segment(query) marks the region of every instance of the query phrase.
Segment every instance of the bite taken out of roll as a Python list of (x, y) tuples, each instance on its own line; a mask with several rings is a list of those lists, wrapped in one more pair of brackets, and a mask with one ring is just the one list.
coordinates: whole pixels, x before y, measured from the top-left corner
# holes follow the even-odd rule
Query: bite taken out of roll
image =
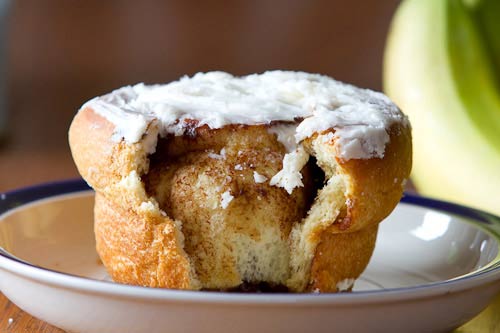
[(114, 282), (154, 287), (196, 290), (239, 290), (252, 286), (295, 292), (334, 292), (348, 290), (366, 267), (375, 246), (378, 225), (397, 205), (411, 168), (411, 128), (405, 115), (383, 94), (339, 82), (322, 75), (285, 71), (273, 71), (238, 78), (223, 72), (200, 73), (165, 85), (136, 85), (122, 88), (83, 104), (73, 121), (68, 135), (73, 157), (81, 175), (95, 190), (95, 234), (98, 253)]

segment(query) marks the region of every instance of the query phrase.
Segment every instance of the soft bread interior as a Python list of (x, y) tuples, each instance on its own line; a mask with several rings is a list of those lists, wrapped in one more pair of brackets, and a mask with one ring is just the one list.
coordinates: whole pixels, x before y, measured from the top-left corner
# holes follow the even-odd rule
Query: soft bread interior
[[(142, 178), (148, 193), (164, 212), (176, 221), (184, 236), (184, 248), (191, 261), (202, 288), (211, 289), (229, 289), (245, 283), (259, 283), (263, 281), (275, 286), (284, 286), (294, 291), (303, 291), (309, 284), (310, 268), (321, 233), (341, 215), (346, 203), (346, 191), (345, 178), (338, 173), (333, 146), (326, 144), (327, 135), (319, 135), (305, 145), (306, 151), (312, 158), (302, 171), (303, 185), (289, 194), (284, 189), (269, 185), (269, 179), (281, 169), (285, 148), (277, 140), (276, 135), (269, 133), (265, 126), (240, 128), (236, 131), (228, 129), (218, 130), (217, 138), (227, 137), (213, 146), (207, 146), (208, 139), (202, 131), (199, 136), (190, 138), (191, 144), (184, 144), (186, 152), (172, 151), (172, 142), (167, 139), (160, 141), (156, 154), (152, 156), (150, 170)], [(325, 179), (325, 185), (314, 182), (313, 178)], [(318, 163), (315, 168), (310, 163)], [(258, 143), (253, 142), (258, 137)]]
[[(299, 222), (307, 212), (314, 194), (309, 192), (314, 191), (310, 184), (307, 168), (302, 171), (306, 186), (289, 195), (284, 189), (269, 185), (269, 179), (281, 169), (285, 149), (274, 134), (269, 133), (266, 126), (254, 126), (219, 129), (216, 134), (217, 141), (210, 140), (215, 131), (202, 131), (195, 137), (161, 139), (157, 151), (151, 158), (150, 170), (142, 177), (148, 194), (158, 202), (161, 209), (168, 215), (182, 224), (182, 231), (185, 237), (184, 249), (192, 261), (203, 289), (224, 289), (233, 288), (245, 282), (252, 283), (266, 282), (273, 286), (285, 285), (290, 275), (289, 260), (289, 235), (293, 224)], [(185, 140), (191, 143), (179, 144), (179, 140)], [(181, 145), (185, 147), (183, 152), (177, 151)]]
[(286, 284), (293, 290), (304, 290), (310, 282), (309, 280), (311, 264), (314, 257), (317, 246), (321, 238), (321, 234), (331, 225), (337, 221), (339, 217), (345, 209), (347, 197), (346, 193), (348, 186), (346, 186), (346, 178), (339, 174), (333, 145), (324, 144), (329, 140), (327, 135), (319, 135), (310, 140), (306, 145), (306, 151), (311, 155), (315, 157), (317, 164), (325, 174), (325, 185), (318, 190), (316, 197), (310, 209), (304, 219), (299, 223), (294, 224), (290, 237), (290, 277)]

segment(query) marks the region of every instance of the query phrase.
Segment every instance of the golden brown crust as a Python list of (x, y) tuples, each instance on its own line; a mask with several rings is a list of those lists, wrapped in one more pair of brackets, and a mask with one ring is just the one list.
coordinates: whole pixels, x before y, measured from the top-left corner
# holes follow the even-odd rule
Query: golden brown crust
[(128, 176), (133, 171), (137, 171), (139, 174), (144, 172), (148, 167), (147, 152), (143, 150), (140, 144), (127, 144), (123, 141), (115, 142), (112, 138), (116, 126), (89, 108), (85, 108), (77, 113), (72, 122), (69, 132), (69, 142), (74, 160), (79, 172), (86, 181), (97, 191), (103, 190), (111, 184), (118, 182), (124, 177)]
[(130, 145), (112, 140), (114, 125), (88, 108), (80, 111), (74, 118), (69, 133), (69, 140), (73, 157), (81, 175), (96, 190), (95, 215), (95, 227), (97, 250), (105, 266), (115, 281), (146, 286), (192, 289), (200, 288), (193, 273), (189, 259), (183, 249), (183, 240), (177, 224), (167, 216), (163, 216), (147, 196), (140, 181), (139, 173), (144, 172), (149, 166), (147, 154), (138, 143)]
[(306, 289), (308, 291), (331, 292), (342, 291), (339, 287), (342, 281), (353, 280), (360, 276), (369, 262), (375, 246), (377, 234), (378, 224), (354, 232), (346, 233), (332, 233), (326, 232), (322, 233), (311, 267), (310, 279), (309, 284)]
[[(320, 190), (308, 214), (306, 209), (311, 205), (309, 185), (294, 191), (292, 196), (285, 195), (284, 189), (252, 182), (253, 170), (269, 179), (282, 166), (272, 161), (281, 161), (285, 152), (274, 136), (268, 133), (264, 126), (227, 126), (219, 131), (197, 126), (191, 130), (191, 137), (173, 137), (159, 142), (157, 149), (161, 154), (149, 155), (141, 142), (130, 144), (113, 139), (114, 125), (90, 108), (84, 108), (76, 116), (70, 128), (69, 139), (75, 163), (84, 179), (96, 190), (95, 227), (98, 252), (113, 279), (118, 282), (148, 286), (184, 289), (217, 288), (231, 288), (242, 282), (242, 276), (260, 277), (241, 272), (241, 263), (236, 263), (234, 257), (224, 257), (228, 252), (217, 250), (224, 255), (215, 261), (222, 262), (220, 266), (204, 266), (200, 264), (209, 252), (199, 250), (216, 243), (207, 241), (192, 243), (199, 230), (207, 233), (214, 228), (197, 229), (192, 227), (206, 221), (212, 225), (228, 225), (228, 221), (252, 218), (252, 212), (260, 212), (254, 200), (260, 193), (269, 203), (269, 216), (283, 216), (277, 230), (278, 238), (271, 241), (282, 248), (286, 245), (291, 264), (288, 272), (274, 276), (264, 272), (266, 282), (285, 284), (294, 291), (338, 292), (337, 284), (347, 278), (357, 278), (366, 266), (373, 251), (379, 222), (389, 214), (400, 199), (405, 181), (411, 169), (411, 135), (409, 127), (396, 123), (389, 131), (390, 139), (383, 158), (341, 160), (337, 156), (335, 140), (324, 140), (325, 132), (304, 140), (305, 150), (317, 159), (331, 185)], [(220, 197), (225, 183), (235, 206), (219, 207), (201, 210), (191, 203), (182, 208), (189, 196)], [(237, 224), (232, 228), (254, 239), (262, 239), (268, 230), (253, 223)], [(208, 179), (222, 189), (212, 192), (205, 185), (190, 193), (200, 176)], [(254, 160), (252, 168), (241, 172), (234, 172), (237, 162)], [(222, 148), (227, 150), (227, 160), (223, 162), (208, 158), (208, 154), (219, 153)], [(142, 141), (157, 137), (158, 130), (152, 121)], [(204, 171), (179, 172), (190, 160)], [(242, 240), (234, 235), (223, 239), (224, 247), (232, 248), (231, 243)], [(173, 184), (185, 185), (184, 189), (173, 194), (169, 192)], [(259, 244), (245, 238), (241, 244), (258, 248)], [(308, 167), (303, 170), (304, 182), (309, 184)], [(218, 176), (224, 173), (232, 179), (226, 183)], [(248, 192), (247, 200), (239, 196), (242, 189)], [(190, 204), (194, 216), (191, 222), (188, 215)], [(319, 221), (317, 216), (328, 216), (327, 221)], [(167, 172), (163, 165), (167, 160), (168, 168), (176, 169)], [(263, 149), (270, 149), (266, 154), (255, 153)], [(168, 157), (155, 160), (155, 155)]]
[(96, 237), (96, 247), (101, 259), (106, 267), (110, 267), (109, 272), (114, 281), (122, 283), (155, 287), (165, 287), (179, 289), (193, 289), (189, 278), (190, 270), (189, 262), (185, 256), (179, 252), (174, 230), (175, 224), (165, 220), (149, 214), (139, 214), (132, 209), (127, 209), (111, 200), (106, 199), (103, 195), (96, 193), (94, 210), (95, 218), (94, 228)]
[(393, 210), (395, 205), (400, 199), (411, 168), (412, 160), (411, 132), (409, 128), (396, 123), (389, 131), (390, 141), (386, 146), (383, 158), (361, 159), (352, 159), (347, 161), (337, 158), (339, 168), (338, 172), (348, 178), (347, 198), (348, 204), (344, 217), (330, 226), (329, 231), (333, 232), (356, 231), (380, 222)]

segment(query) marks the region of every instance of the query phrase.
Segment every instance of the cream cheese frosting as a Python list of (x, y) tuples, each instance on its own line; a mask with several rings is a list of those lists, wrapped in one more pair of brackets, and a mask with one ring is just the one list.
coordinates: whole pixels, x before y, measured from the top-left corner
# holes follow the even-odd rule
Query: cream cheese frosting
[(382, 158), (389, 138), (388, 129), (395, 122), (409, 123), (406, 118), (393, 102), (381, 93), (343, 83), (323, 75), (288, 71), (269, 71), (262, 74), (255, 74), (239, 77), (223, 72), (198, 73), (191, 77), (186, 76), (177, 81), (161, 85), (150, 85), (140, 84), (124, 87), (108, 94), (88, 101), (82, 108), (88, 107), (115, 124), (115, 141), (124, 140), (129, 143), (139, 142), (147, 130), (150, 123), (154, 121), (158, 122), (160, 127), (160, 136), (172, 135), (183, 135), (187, 128), (185, 120), (197, 120), (197, 126), (207, 125), (214, 130), (229, 124), (244, 124), (248, 125), (267, 124), (274, 122), (290, 122), (289, 129), (284, 132), (282, 128), (276, 132), (280, 141), (284, 143), (288, 151), (292, 152), (301, 141), (317, 132), (321, 132), (331, 128), (335, 130), (334, 135), (339, 157), (345, 160), (356, 159)]

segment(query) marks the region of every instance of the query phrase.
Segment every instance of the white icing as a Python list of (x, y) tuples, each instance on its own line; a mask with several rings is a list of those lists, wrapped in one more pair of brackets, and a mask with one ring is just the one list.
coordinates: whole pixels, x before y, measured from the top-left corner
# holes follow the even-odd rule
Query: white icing
[(151, 211), (155, 210), (156, 207), (155, 206), (151, 201), (143, 202), (142, 202), (140, 206), (140, 210), (147, 211)]
[(262, 183), (266, 181), (267, 179), (268, 178), (263, 175), (259, 174), (258, 172), (254, 171), (253, 174), (254, 179), (255, 183)]
[(302, 179), (302, 175), (300, 172), (309, 159), (309, 155), (301, 145), (293, 152), (289, 153), (284, 156), (282, 170), (272, 177), (270, 181), (270, 185), (284, 188), (290, 195), (292, 193), (294, 188), (303, 186)]
[(225, 209), (227, 208), (229, 204), (234, 198), (234, 196), (229, 192), (231, 191), (226, 191), (221, 195), (221, 199), (220, 203), (222, 208)]
[(297, 147), (297, 142), (295, 137), (297, 125), (293, 124), (279, 124), (269, 127), (268, 132), (276, 135), (278, 142), (282, 143), (288, 153), (295, 151)]
[(333, 140), (335, 136), (332, 132), (328, 132), (326, 135), (322, 135), (322, 142), (324, 143), (328, 143), (332, 141), (332, 138)]
[(138, 97), (138, 93), (132, 86), (127, 86), (114, 91), (112, 93), (99, 97), (93, 99), (84, 104), (82, 108), (89, 106), (100, 115), (104, 117), (115, 125), (115, 131), (113, 139), (118, 141), (124, 138), (126, 142), (133, 143), (138, 142), (146, 131), (149, 124), (153, 121), (154, 117), (137, 110), (131, 105)]
[(212, 153), (208, 153), (208, 157), (212, 159), (222, 159), (225, 157), (219, 154), (213, 153)]
[(339, 148), (339, 155), (345, 159), (359, 159), (375, 157), (382, 158), (384, 155), (385, 145), (389, 140), (389, 136), (387, 132), (387, 120), (390, 119), (386, 113), (371, 106), (360, 107), (355, 105), (343, 105), (333, 112), (327, 109), (319, 108), (313, 112), (313, 116), (305, 119), (297, 127), (295, 137), (299, 142), (317, 132), (327, 131), (330, 127), (335, 129), (333, 137), (337, 139), (337, 143)]
[(146, 132), (145, 135), (141, 136), (144, 138), (141, 141), (143, 149), (149, 154), (153, 154), (156, 150), (157, 143), (158, 139), (158, 128), (155, 126), (150, 126)]
[(225, 159), (226, 157), (226, 153), (225, 148), (222, 148), (219, 154), (218, 154), (211, 152), (208, 153), (208, 156), (213, 159)]
[(238, 164), (234, 166), (234, 169), (239, 171), (243, 170), (243, 166), (240, 164)]
[[(86, 103), (83, 108), (88, 107), (115, 124), (114, 140), (124, 139), (128, 143), (139, 143), (152, 121), (158, 121), (159, 135), (164, 136), (168, 134), (183, 135), (186, 130), (186, 120), (198, 120), (197, 126), (207, 125), (211, 128), (220, 128), (229, 124), (268, 124), (274, 121), (283, 121), (294, 122), (298, 119), (302, 119), (295, 128), (295, 143), (289, 139), (289, 135), (282, 134), (284, 128), (274, 127), (273, 131), (289, 152), (294, 150), (294, 145), (315, 133), (333, 128), (339, 156), (344, 159), (363, 159), (375, 157), (383, 157), (385, 146), (389, 139), (387, 129), (395, 122), (407, 123), (407, 119), (391, 101), (383, 94), (343, 83), (323, 75), (286, 71), (271, 71), (259, 75), (255, 74), (242, 77), (235, 77), (227, 73), (221, 72), (198, 73), (192, 77), (184, 77), (177, 81), (163, 85), (147, 85), (139, 84), (122, 88), (104, 96), (95, 98)], [(292, 131), (288, 126), (287, 131)]]

